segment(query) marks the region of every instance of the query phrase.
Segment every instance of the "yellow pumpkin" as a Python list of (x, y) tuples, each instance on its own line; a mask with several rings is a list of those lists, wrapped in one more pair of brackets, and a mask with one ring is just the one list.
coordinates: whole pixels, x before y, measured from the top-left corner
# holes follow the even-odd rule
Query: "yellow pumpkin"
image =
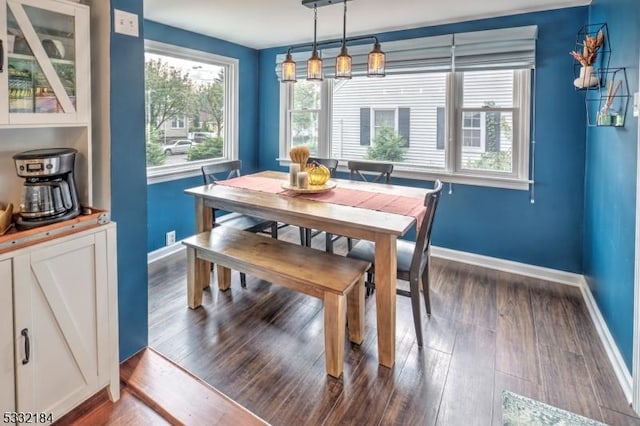
[(305, 171), (307, 172), (309, 185), (322, 185), (326, 183), (330, 177), (330, 171), (326, 166), (315, 163), (311, 163), (306, 166)]

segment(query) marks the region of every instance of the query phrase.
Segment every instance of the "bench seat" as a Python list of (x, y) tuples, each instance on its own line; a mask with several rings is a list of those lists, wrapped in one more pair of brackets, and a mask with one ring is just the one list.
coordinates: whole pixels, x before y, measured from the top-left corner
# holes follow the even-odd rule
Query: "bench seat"
[(357, 344), (362, 342), (364, 334), (364, 274), (370, 266), (369, 262), (345, 257), (320, 251), (279, 240), (269, 238), (229, 227), (216, 227), (210, 231), (201, 233), (183, 240), (183, 244), (187, 246), (188, 275), (187, 280), (189, 308), (197, 308), (202, 302), (202, 288), (195, 288), (197, 271), (207, 270), (200, 263), (204, 261), (218, 264), (219, 288), (224, 291), (229, 288), (229, 270), (233, 269), (320, 299), (324, 301), (324, 330), (327, 374), (339, 378), (343, 370), (345, 328), (348, 315), (350, 341)]

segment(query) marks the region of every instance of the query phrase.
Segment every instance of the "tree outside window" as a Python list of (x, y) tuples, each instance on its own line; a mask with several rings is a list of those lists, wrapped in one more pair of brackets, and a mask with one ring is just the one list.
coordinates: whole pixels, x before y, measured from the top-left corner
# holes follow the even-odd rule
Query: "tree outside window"
[[(224, 66), (151, 53), (147, 53), (145, 65), (145, 88), (147, 163), (148, 167), (181, 163), (203, 159), (223, 157), (224, 153), (224, 142), (223, 133), (225, 122), (225, 70)], [(186, 154), (174, 155), (163, 155), (163, 146), (181, 139), (186, 139), (195, 132), (212, 132), (217, 136), (201, 140), (193, 140), (193, 144)]]

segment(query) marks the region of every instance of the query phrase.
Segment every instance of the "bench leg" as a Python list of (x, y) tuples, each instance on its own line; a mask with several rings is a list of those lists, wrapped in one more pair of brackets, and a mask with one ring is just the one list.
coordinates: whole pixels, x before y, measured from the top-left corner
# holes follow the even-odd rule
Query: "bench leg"
[(345, 296), (331, 293), (325, 293), (324, 300), (324, 326), (325, 348), (325, 357), (327, 374), (336, 378), (340, 377), (343, 371), (344, 357), (344, 344), (346, 321), (346, 306)]
[(196, 254), (196, 250), (191, 247), (187, 247), (187, 296), (189, 308), (194, 309), (200, 306), (202, 302), (202, 290), (200, 283), (202, 279), (199, 275), (202, 268), (200, 266)]
[(347, 314), (348, 318), (347, 322), (349, 333), (349, 340), (353, 343), (360, 345), (362, 343), (364, 336), (364, 305), (365, 297), (364, 274), (352, 289), (347, 296)]
[(231, 271), (230, 269), (220, 265), (217, 265), (218, 286), (219, 290), (224, 291), (230, 288), (231, 280)]

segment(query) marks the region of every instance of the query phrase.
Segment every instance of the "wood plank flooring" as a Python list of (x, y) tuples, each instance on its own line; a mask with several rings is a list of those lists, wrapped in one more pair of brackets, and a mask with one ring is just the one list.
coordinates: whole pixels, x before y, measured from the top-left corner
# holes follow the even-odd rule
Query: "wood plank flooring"
[[(346, 355), (344, 376), (339, 380), (327, 376), (324, 369), (322, 304), (317, 300), (248, 276), (246, 289), (240, 288), (238, 272), (233, 272), (231, 289), (221, 293), (215, 285), (204, 292), (202, 307), (196, 310), (187, 309), (185, 256), (176, 255), (149, 266), (149, 345), (273, 425), (310, 424), (501, 425), (501, 393), (505, 389), (611, 424), (640, 424), (640, 420), (628, 406), (594, 328), (578, 289), (534, 279), (432, 258), (431, 282), (432, 318), (424, 318), (425, 348), (417, 348), (409, 298), (398, 297), (396, 364), (392, 370), (378, 365), (374, 297), (366, 299), (365, 338), (361, 347), (345, 342)], [(288, 227), (280, 230), (281, 238), (298, 242), (298, 228)], [(336, 252), (344, 254), (346, 245), (341, 238), (336, 245)], [(314, 247), (323, 248), (324, 235), (314, 238)]]

